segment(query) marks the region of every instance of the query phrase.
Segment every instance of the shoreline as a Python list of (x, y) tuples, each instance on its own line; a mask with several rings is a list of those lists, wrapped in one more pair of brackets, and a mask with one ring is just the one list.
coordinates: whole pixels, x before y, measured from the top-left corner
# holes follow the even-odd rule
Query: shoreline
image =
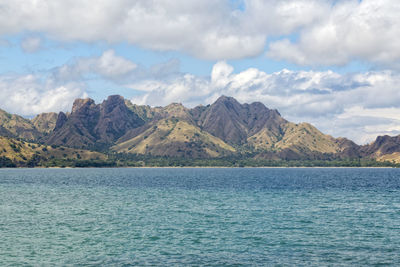
[(134, 167), (125, 166), (121, 167), (22, 167), (4, 168), (0, 168), (0, 170), (27, 169), (339, 169), (337, 168), (344, 169), (396, 169), (399, 167), (381, 166), (368, 166), (362, 167), (356, 166), (352, 167), (344, 166), (314, 166), (310, 167), (306, 166), (267, 166), (255, 167), (249, 166), (241, 167), (219, 166), (167, 166), (163, 167), (159, 166), (152, 166)]

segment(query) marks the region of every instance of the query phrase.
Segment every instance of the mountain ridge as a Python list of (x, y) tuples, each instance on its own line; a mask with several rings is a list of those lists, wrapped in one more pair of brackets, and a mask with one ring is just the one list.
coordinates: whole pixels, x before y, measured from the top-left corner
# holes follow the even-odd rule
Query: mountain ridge
[(70, 113), (41, 113), (31, 120), (0, 110), (0, 136), (7, 138), (17, 138), (51, 146), (61, 146), (76, 149), (93, 150), (106, 153), (114, 153), (194, 159), (199, 158), (215, 158), (236, 156), (272, 160), (305, 160), (370, 159), (400, 163), (400, 137), (380, 136), (370, 144), (360, 146), (345, 138), (335, 138), (321, 132), (309, 123), (295, 123), (285, 120), (277, 110), (268, 108), (260, 102), (246, 103), (242, 104), (232, 97), (222, 96), (210, 105), (187, 108), (180, 103), (172, 103), (164, 107), (153, 107), (134, 104), (120, 95), (112, 95), (99, 104), (89, 98), (75, 100)]

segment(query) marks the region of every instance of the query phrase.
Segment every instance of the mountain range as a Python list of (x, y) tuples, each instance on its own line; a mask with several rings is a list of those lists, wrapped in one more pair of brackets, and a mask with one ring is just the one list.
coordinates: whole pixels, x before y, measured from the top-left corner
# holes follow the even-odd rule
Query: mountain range
[(265, 160), (322, 160), (367, 159), (400, 163), (400, 136), (378, 136), (373, 143), (361, 146), (345, 138), (335, 138), (320, 131), (309, 123), (292, 123), (283, 118), (277, 110), (268, 108), (260, 102), (242, 104), (232, 97), (221, 96), (213, 103), (206, 106), (200, 105), (190, 109), (176, 102), (164, 107), (155, 107), (134, 104), (118, 95), (109, 96), (103, 103), (97, 104), (90, 98), (74, 100), (71, 112), (43, 113), (30, 120), (17, 115), (0, 110), (0, 157), (3, 162), (20, 163), (32, 162), (33, 157), (42, 161), (53, 159), (103, 160), (113, 155), (142, 155), (148, 157), (163, 157), (191, 159), (208, 159), (237, 157)]

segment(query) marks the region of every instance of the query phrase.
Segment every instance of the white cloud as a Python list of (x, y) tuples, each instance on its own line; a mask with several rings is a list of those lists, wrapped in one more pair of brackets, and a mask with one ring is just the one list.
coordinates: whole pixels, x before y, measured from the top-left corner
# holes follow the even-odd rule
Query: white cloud
[(29, 37), (24, 39), (23, 39), (21, 43), (21, 46), (24, 52), (29, 53), (33, 53), (38, 51), (39, 50), (40, 50), (42, 42), (40, 37)]
[(76, 59), (75, 61), (69, 64), (62, 65), (62, 66), (55, 69), (54, 72), (56, 79), (61, 80), (76, 80), (80, 79), (85, 75), (90, 73), (94, 73), (100, 75), (105, 78), (110, 79), (122, 79), (126, 75), (130, 74), (138, 67), (135, 63), (120, 56), (116, 55), (114, 50), (108, 50), (104, 51), (102, 55), (98, 57), (84, 57)]
[[(9, 112), (25, 116), (32, 116), (44, 112), (48, 112), (69, 111), (75, 99), (88, 96), (86, 91), (91, 80), (96, 79), (103, 82), (107, 81), (113, 84), (120, 84), (127, 83), (133, 80), (142, 80), (150, 77), (160, 79), (166, 79), (170, 77), (176, 77), (179, 72), (179, 61), (175, 60), (166, 61), (166, 63), (155, 65), (148, 69), (137, 65), (133, 62), (123, 57), (116, 55), (115, 50), (107, 50), (98, 56), (77, 58), (73, 61), (48, 71), (43, 71), (36, 74), (0, 74), (0, 107)], [(173, 102), (174, 97), (178, 97), (178, 92), (169, 96), (165, 101)], [(156, 90), (157, 85), (154, 81), (152, 85), (148, 84), (149, 91)], [(184, 82), (181, 86), (182, 90), (186, 90), (186, 85)], [(166, 87), (158, 90), (168, 90)], [(194, 75), (192, 79), (197, 79)], [(99, 76), (94, 78), (93, 75)], [(190, 82), (191, 85), (196, 83)]]
[(212, 92), (208, 81), (190, 74), (185, 74), (168, 81), (158, 80), (144, 80), (137, 83), (129, 84), (127, 86), (146, 93), (132, 99), (134, 103), (141, 104), (150, 104), (156, 106), (164, 106), (174, 102), (183, 102), (188, 105), (193, 106), (203, 102), (204, 101), (198, 102), (201, 100)]
[(136, 90), (142, 91), (142, 95), (136, 97), (131, 100), (138, 104), (164, 105), (174, 102), (181, 102), (189, 106), (194, 106), (198, 104), (208, 104), (214, 101), (221, 95), (233, 96), (241, 102), (246, 103), (260, 101), (270, 108), (278, 109), (285, 118), (295, 122), (311, 122), (321, 130), (336, 137), (343, 136), (350, 138), (359, 143), (370, 141), (378, 135), (387, 134), (400, 134), (400, 92), (397, 87), (400, 82), (400, 75), (390, 71), (382, 71), (343, 75), (330, 71), (321, 72), (311, 71), (294, 71), (284, 70), (275, 73), (269, 74), (254, 68), (248, 69), (235, 74), (232, 67), (225, 62), (219, 62), (214, 65), (210, 78), (186, 74), (170, 79), (148, 79), (127, 85)]
[(78, 58), (72, 63), (63, 65), (54, 69), (49, 72), (45, 71), (37, 74), (4, 74), (0, 75), (0, 107), (9, 112), (27, 116), (32, 116), (44, 112), (48, 112), (69, 111), (75, 99), (88, 96), (86, 92), (88, 85), (86, 79), (86, 75), (95, 74), (100, 75), (100, 79), (107, 79), (115, 82), (133, 73), (136, 69), (137, 65), (131, 61), (119, 56), (112, 50), (107, 50), (102, 55), (95, 57)]
[(52, 70), (52, 78), (55, 80), (64, 82), (64, 83), (72, 81), (76, 82), (96, 79), (111, 82), (120, 85), (128, 84), (134, 81), (139, 81), (149, 79), (159, 79), (163, 80), (180, 75), (180, 61), (176, 59), (172, 59), (163, 63), (157, 64), (147, 68), (132, 61), (116, 54), (115, 51), (110, 49), (105, 51), (100, 56), (85, 57), (79, 57), (61, 66), (57, 67)]
[(127, 42), (151, 49), (164, 51), (169, 50), (183, 51), (204, 58), (238, 58), (256, 55), (262, 53), (265, 43), (265, 33), (260, 33), (237, 28), (242, 24), (241, 13), (230, 9), (229, 1), (204, 0), (200, 1), (181, 0), (172, 2), (167, 0), (157, 1), (137, 0), (139, 1), (111, 0), (100, 1), (94, 0), (83, 1), (73, 0), (69, 1), (21, 0), (4, 0), (0, 5), (0, 34), (13, 34), (23, 32), (43, 32), (56, 39), (69, 41), (74, 40), (89, 42), (99, 41), (116, 42)]
[(273, 58), (287, 60), (302, 65), (343, 65), (355, 59), (362, 61), (366, 61), (391, 67), (397, 64), (400, 58), (400, 15), (400, 2), (393, 0), (365, 0), (361, 1), (339, 1), (327, 12), (316, 21), (308, 25), (299, 31), (299, 36), (298, 40), (292, 42), (287, 39), (281, 40), (271, 43), (267, 55)]
[(93, 68), (100, 74), (106, 77), (118, 77), (126, 74), (134, 70), (137, 66), (136, 64), (122, 57), (116, 56), (114, 50), (109, 50), (104, 52), (100, 58), (91, 62)]
[(74, 99), (87, 96), (82, 88), (80, 84), (73, 83), (63, 84), (59, 84), (53, 80), (42, 81), (40, 78), (33, 75), (0, 75), (0, 106), (8, 112), (15, 113), (22, 115), (30, 116), (38, 114), (42, 112), (49, 112), (70, 110)]
[(81, 41), (88, 42), (105, 41), (110, 43), (125, 42), (160, 51), (172, 50), (184, 52), (205, 59), (236, 59), (256, 56), (264, 53), (267, 38), (272, 37), (280, 39), (270, 44), (268, 55), (273, 58), (287, 60), (302, 65), (342, 65), (356, 59), (377, 64), (396, 65), (400, 58), (400, 1), (394, 0), (244, 0), (244, 10), (233, 8), (232, 1), (204, 0), (151, 1), (145, 0), (128, 1), (124, 0), (51, 1), (41, 0), (3, 0), (0, 4), (0, 34), (15, 34), (27, 32), (38, 32), (62, 41)]

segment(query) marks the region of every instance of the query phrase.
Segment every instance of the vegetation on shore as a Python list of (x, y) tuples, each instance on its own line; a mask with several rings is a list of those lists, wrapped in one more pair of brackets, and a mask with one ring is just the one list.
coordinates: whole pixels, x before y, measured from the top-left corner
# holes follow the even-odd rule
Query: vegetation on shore
[(200, 158), (196, 159), (184, 158), (177, 158), (165, 156), (150, 156), (117, 153), (109, 154), (106, 158), (88, 159), (66, 158), (48, 158), (36, 156), (24, 163), (13, 161), (5, 157), (0, 157), (0, 167), (6, 168), (21, 167), (61, 167), (59, 168), (72, 167), (84, 168), (87, 167), (394, 167), (399, 168), (400, 164), (387, 161), (377, 161), (373, 159), (347, 159), (325, 160), (272, 160), (249, 158), (228, 157), (218, 158)]

